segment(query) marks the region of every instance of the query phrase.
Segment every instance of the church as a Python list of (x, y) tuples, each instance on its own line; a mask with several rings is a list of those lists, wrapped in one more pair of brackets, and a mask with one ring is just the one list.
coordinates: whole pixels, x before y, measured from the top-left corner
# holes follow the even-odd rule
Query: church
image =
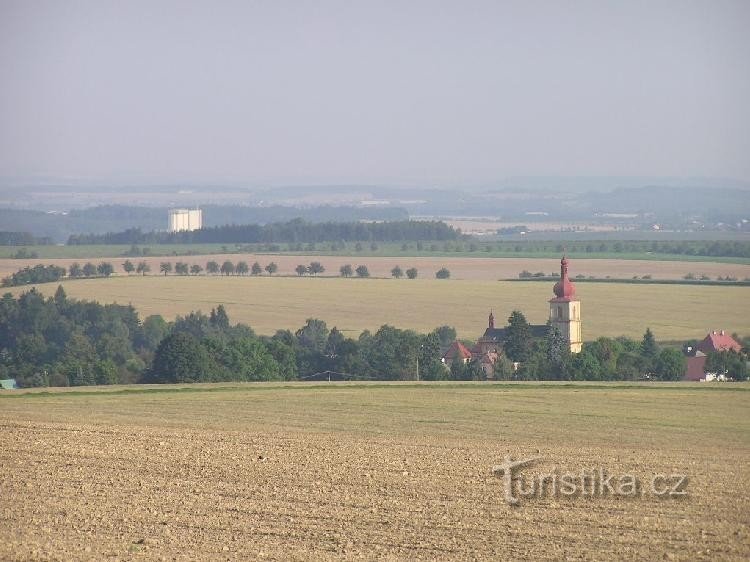
[[(542, 325), (530, 325), (531, 335), (535, 338), (544, 338), (551, 326), (557, 327), (565, 340), (569, 342), (571, 353), (579, 353), (582, 348), (581, 313), (581, 305), (576, 296), (576, 289), (574, 283), (570, 280), (568, 268), (570, 262), (564, 255), (561, 261), (560, 278), (553, 288), (554, 297), (549, 300), (549, 323)], [(490, 311), (487, 328), (482, 336), (470, 350), (471, 357), (462, 356), (465, 362), (471, 360), (478, 361), (489, 377), (493, 375), (495, 363), (503, 353), (503, 346), (506, 339), (506, 328), (496, 328), (494, 314)], [(455, 346), (452, 345), (443, 357), (443, 362), (448, 364), (455, 354)], [(447, 356), (453, 349), (453, 355)]]

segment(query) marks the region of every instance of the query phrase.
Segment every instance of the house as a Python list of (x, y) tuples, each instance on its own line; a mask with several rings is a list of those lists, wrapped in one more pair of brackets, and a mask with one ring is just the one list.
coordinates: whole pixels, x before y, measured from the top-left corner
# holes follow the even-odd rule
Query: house
[(452, 364), (457, 356), (462, 363), (467, 363), (472, 357), (471, 351), (459, 341), (454, 341), (450, 346), (441, 359), (442, 363), (448, 365)]
[(741, 352), (742, 346), (723, 330), (718, 332), (714, 330), (710, 333), (700, 342), (696, 345), (696, 349), (707, 355), (712, 352), (729, 351)]
[(686, 358), (686, 369), (682, 380), (693, 381), (715, 380), (717, 378), (715, 374), (706, 373), (705, 365), (709, 354), (715, 352), (728, 351), (741, 352), (742, 346), (723, 330), (719, 331), (712, 331), (700, 342), (694, 346), (687, 346), (682, 350)]

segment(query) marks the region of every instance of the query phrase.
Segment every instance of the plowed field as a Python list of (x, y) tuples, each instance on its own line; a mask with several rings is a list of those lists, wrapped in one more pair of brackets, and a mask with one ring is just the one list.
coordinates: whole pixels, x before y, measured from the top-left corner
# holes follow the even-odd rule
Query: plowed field
[[(187, 391), (174, 388), (45, 393), (28, 396), (0, 395), (0, 518), (0, 560), (127, 560), (354, 559), (705, 560), (750, 558), (750, 428), (748, 387), (676, 384), (659, 386), (438, 384), (424, 385), (284, 385), (197, 386)], [(686, 498), (666, 499), (644, 492), (637, 497), (530, 497), (514, 508), (504, 502), (503, 483), (490, 470), (508, 454), (516, 458), (540, 457), (528, 472), (604, 467), (613, 474), (631, 473), (646, 482), (656, 474), (684, 473), (689, 479)]]

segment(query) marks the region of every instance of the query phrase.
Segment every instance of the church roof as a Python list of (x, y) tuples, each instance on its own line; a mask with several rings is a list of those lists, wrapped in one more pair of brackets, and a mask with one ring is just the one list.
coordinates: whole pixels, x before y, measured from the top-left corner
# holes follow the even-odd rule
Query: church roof
[[(507, 337), (507, 328), (487, 328), (481, 340), (497, 342), (504, 342)], [(545, 337), (549, 329), (549, 325), (545, 324), (543, 325), (530, 325), (531, 337), (538, 338)]]
[(565, 302), (575, 300), (575, 285), (570, 280), (568, 274), (568, 259), (564, 256), (561, 261), (561, 279), (553, 286), (553, 291), (556, 296), (552, 301)]

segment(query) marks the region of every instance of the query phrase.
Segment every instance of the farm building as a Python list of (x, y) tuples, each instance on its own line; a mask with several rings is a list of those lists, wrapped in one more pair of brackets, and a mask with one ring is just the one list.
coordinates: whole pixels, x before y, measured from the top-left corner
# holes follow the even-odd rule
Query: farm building
[(706, 372), (705, 366), (709, 353), (725, 351), (741, 352), (742, 347), (734, 338), (727, 334), (723, 330), (711, 332), (695, 346), (688, 346), (684, 348), (683, 352), (686, 358), (686, 369), (683, 380), (692, 381), (696, 381), (709, 380), (710, 378)]

